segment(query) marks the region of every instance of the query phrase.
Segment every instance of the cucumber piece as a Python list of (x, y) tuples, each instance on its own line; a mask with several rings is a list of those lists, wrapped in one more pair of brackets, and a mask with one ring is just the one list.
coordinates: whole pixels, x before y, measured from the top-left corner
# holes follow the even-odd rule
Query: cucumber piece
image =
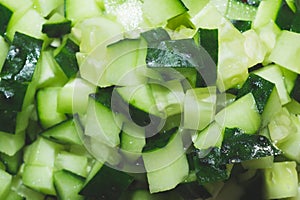
[(30, 0), (18, 0), (14, 1), (8, 0), (1, 0), (1, 4), (3, 5), (12, 11), (15, 12), (18, 10), (27, 9), (32, 6), (32, 1)]
[(101, 10), (98, 6), (95, 0), (88, 0), (84, 1), (84, 3), (80, 0), (66, 0), (65, 3), (65, 8), (66, 6), (65, 12), (66, 18), (72, 21), (73, 24), (75, 24), (80, 21), (86, 18), (90, 18), (92, 17), (99, 16), (102, 14)]
[[(102, 94), (101, 95), (101, 91), (99, 94), (93, 94), (89, 96), (88, 109), (87, 107), (86, 119), (85, 130), (84, 134), (93, 138), (111, 147), (115, 147), (120, 144), (119, 134), (121, 129), (115, 118), (114, 114), (110, 108), (106, 106), (106, 104), (100, 99)], [(111, 103), (109, 100), (112, 97), (108, 96), (108, 100), (110, 104)], [(97, 97), (100, 96), (100, 98)]]
[(51, 12), (60, 6), (64, 4), (64, 0), (47, 0), (49, 1), (43, 0), (33, 0), (33, 7), (44, 17), (48, 17)]
[(67, 119), (67, 118), (63, 113), (59, 113), (57, 110), (57, 100), (58, 92), (60, 91), (60, 87), (47, 87), (49, 88), (44, 88), (38, 91), (36, 96), (37, 106), (37, 111), (39, 119), (39, 121), (43, 128), (48, 128), (54, 125)]
[(216, 65), (217, 65), (218, 61), (218, 50), (219, 46), (218, 42), (218, 38), (219, 32), (218, 34), (218, 29), (207, 29), (199, 28), (197, 31), (196, 35), (194, 37), (196, 44), (201, 45), (209, 54), (213, 60)]
[(283, 30), (279, 36), (278, 36), (276, 44), (269, 57), (270, 61), (271, 61), (281, 66), (299, 74), (300, 72), (300, 66), (299, 68), (300, 63), (297, 58), (298, 54), (296, 53), (300, 50), (300, 45), (297, 41), (299, 40), (300, 36), (300, 34), (289, 31), (287, 31)]
[(84, 53), (92, 53), (89, 56), (91, 60), (95, 59), (99, 59), (98, 55), (104, 55), (106, 46), (113, 43), (123, 39), (124, 35), (124, 29), (121, 24), (114, 20), (109, 18), (110, 17), (103, 16), (95, 17), (86, 19), (79, 23), (74, 26), (72, 31), (72, 35), (77, 35), (74, 33), (79, 32), (78, 40), (80, 41), (80, 51)]
[(59, 170), (59, 171), (54, 172), (54, 183), (58, 198), (62, 200), (66, 200), (70, 199), (75, 200), (81, 200), (85, 199), (84, 196), (82, 196), (78, 194), (82, 187), (84, 183), (84, 181), (82, 178), (75, 175), (67, 171), (63, 170)]
[(257, 159), (252, 160), (244, 161), (241, 163), (243, 167), (243, 168), (248, 169), (259, 169), (272, 168), (273, 166), (274, 160), (274, 156), (266, 156), (268, 157), (264, 157)]
[(46, 50), (48, 51), (42, 51), (41, 53), (40, 62), (38, 62), (37, 67), (37, 76), (35, 77), (38, 77), (37, 84), (37, 88), (42, 88), (51, 86), (55, 86), (62, 87), (68, 80), (66, 76), (60, 67), (55, 61), (54, 57), (53, 56), (53, 51), (50, 51)]
[[(71, 33), (71, 21), (66, 19), (58, 14), (52, 16), (47, 23), (43, 24), (42, 28), (42, 32), (46, 34), (47, 34), (48, 37), (53, 38), (59, 38), (67, 34)], [(61, 19), (57, 19), (55, 18), (59, 18), (62, 17)]]
[(14, 80), (23, 83), (27, 83), (32, 81), (32, 78), (41, 53), (42, 45), (44, 40), (37, 39), (19, 32), (16, 32), (15, 34), (6, 59), (0, 75), (2, 79), (10, 80)]
[(198, 88), (187, 90), (186, 93), (184, 100), (183, 121), (183, 127), (187, 129), (201, 130), (203, 129), (211, 123), (214, 119), (214, 118), (216, 107), (215, 108), (216, 102), (216, 87), (208, 87), (206, 88)]
[(206, 5), (209, 1), (210, 0), (197, 1), (199, 0), (182, 0), (182, 2), (188, 10), (188, 14), (193, 17), (194, 16), (202, 10)]
[[(245, 49), (245, 40), (246, 40), (245, 36), (236, 29), (230, 22), (225, 22), (219, 29), (219, 53), (217, 69), (217, 85), (219, 90), (223, 92), (231, 88), (239, 88), (244, 82), (248, 76), (248, 68), (252, 66), (253, 63), (249, 61), (247, 53)], [(240, 58), (246, 58), (241, 60)]]
[[(65, 170), (82, 177), (86, 177), (88, 172), (88, 160), (86, 156), (84, 155), (78, 155), (64, 151), (62, 151), (58, 153), (55, 159), (55, 169), (60, 170)], [(54, 176), (55, 178), (55, 173)]]
[(83, 195), (87, 197), (92, 197), (97, 198), (113, 200), (114, 199), (119, 199), (129, 186), (132, 182), (133, 181), (133, 177), (132, 177), (126, 173), (109, 167), (110, 166), (103, 165), (100, 169), (93, 177), (90, 181), (85, 184), (83, 188), (80, 192), (79, 194)]
[(0, 152), (4, 153), (10, 156), (12, 156), (22, 148), (25, 143), (25, 135), (24, 131), (20, 132), (16, 132), (15, 134), (6, 133), (4, 132), (0, 132)]
[(107, 48), (107, 58), (108, 62), (106, 70), (106, 80), (112, 84), (122, 86), (132, 85), (136, 85), (146, 83), (147, 78), (138, 73), (138, 69), (142, 63), (138, 63), (137, 61), (140, 49), (145, 49), (147, 45), (143, 45), (143, 41), (139, 39), (125, 39), (116, 43), (110, 44)]
[(75, 144), (82, 145), (82, 141), (81, 141), (77, 132), (77, 127), (76, 127), (74, 119), (71, 119), (64, 121), (53, 126), (48, 129), (47, 129), (41, 133), (41, 136), (45, 137), (58, 143), (67, 144)]
[(160, 112), (166, 113), (166, 116), (169, 116), (181, 113), (183, 109), (184, 94), (184, 90), (181, 81), (176, 79), (164, 83), (154, 84), (150, 85), (154, 99), (155, 99), (157, 107)]
[(17, 152), (12, 156), (7, 155), (3, 153), (0, 154), (0, 159), (6, 167), (6, 171), (12, 175), (16, 175), (18, 172), (23, 160), (22, 161), (23, 156), (23, 152), (24, 151), (20, 150)]
[(41, 137), (39, 137), (36, 141), (29, 146), (29, 148), (25, 151), (24, 160), (25, 164), (31, 165), (42, 166), (46, 166), (51, 168), (54, 167), (55, 160), (56, 156), (59, 151), (63, 150), (63, 146)]
[(42, 28), (42, 26), (46, 21), (37, 11), (31, 8), (30, 9), (24, 10), (21, 9), (17, 11), (13, 14), (11, 19), (7, 27), (6, 36), (11, 40), (14, 38), (15, 32), (20, 32), (29, 36), (40, 39), (45, 40), (46, 40), (46, 35), (41, 32)]
[(6, 32), (6, 28), (13, 13), (11, 10), (2, 4), (0, 2), (0, 12), (2, 13), (2, 17), (0, 19), (0, 35), (3, 36), (4, 36), (5, 32)]
[(267, 24), (272, 20), (273, 21), (275, 21), (282, 3), (282, 0), (263, 0), (265, 1), (261, 1), (259, 6), (254, 20), (253, 19), (252, 27), (255, 28), (262, 27)]
[(221, 147), (222, 142), (223, 138), (223, 134), (222, 127), (219, 126), (216, 122), (212, 122), (211, 124), (201, 131), (197, 132), (193, 139), (194, 146), (198, 149), (203, 150), (208, 149), (214, 147)]
[(227, 10), (226, 11), (225, 16), (230, 19), (237, 20), (251, 21), (254, 20), (255, 16), (256, 16), (257, 8), (254, 6), (244, 3), (240, 1), (234, 0), (228, 0)]
[(79, 50), (79, 48), (77, 44), (70, 39), (68, 38), (59, 48), (54, 51), (54, 57), (56, 61), (59, 65), (65, 74), (68, 78), (75, 76), (79, 69), (79, 67), (76, 59), (76, 55), (75, 55)]
[(96, 86), (88, 82), (81, 78), (72, 78), (62, 87), (58, 93), (57, 100), (57, 111), (61, 113), (77, 113), (82, 114), (86, 112), (88, 104), (88, 98), (89, 94), (97, 92), (96, 91)]
[(152, 93), (150, 85), (146, 84), (141, 84), (143, 85), (120, 87), (116, 88), (116, 92), (123, 98), (125, 102), (127, 102), (137, 108), (147, 113), (153, 114), (155, 116), (160, 116), (160, 114), (157, 108), (155, 100)]
[(142, 7), (143, 13), (145, 18), (151, 22), (154, 26), (160, 25), (167, 21), (169, 19), (179, 15), (187, 11), (187, 9), (183, 3), (179, 0), (144, 0)]
[(25, 164), (23, 171), (22, 178), (24, 185), (40, 192), (46, 194), (52, 195), (56, 195), (56, 193), (53, 182), (53, 170), (50, 166), (41, 165)]
[(259, 113), (263, 115), (261, 117), (262, 121), (262, 125), (260, 126), (264, 127), (270, 122), (275, 114), (279, 112), (281, 108), (281, 104), (275, 84), (255, 74), (251, 73), (250, 74), (248, 78), (240, 90), (238, 91), (237, 98), (239, 98), (251, 92), (254, 96)]
[(253, 134), (257, 132), (261, 125), (261, 117), (257, 108), (257, 105), (253, 96), (252, 93), (248, 93), (220, 111), (220, 112), (216, 114), (215, 119), (216, 122), (223, 128), (227, 127), (228, 128), (234, 128), (236, 127), (241, 129), (245, 131), (246, 133)]
[(284, 77), (282, 72), (279, 66), (277, 65), (269, 65), (259, 69), (252, 72), (267, 80), (275, 84), (275, 85), (277, 89), (280, 100), (282, 105), (284, 105), (291, 101), (290, 97), (287, 90), (286, 85), (283, 78), (281, 77)]
[(296, 163), (292, 161), (288, 162), (275, 162), (272, 168), (270, 168), (264, 169), (263, 173), (265, 188), (265, 198), (270, 199), (278, 199), (282, 198), (293, 197), (297, 195), (298, 189), (298, 178), (296, 168)]
[(12, 181), (12, 176), (8, 173), (1, 169), (0, 170), (0, 180), (1, 184), (0, 189), (0, 199), (6, 199), (8, 194), (9, 194), (10, 188)]
[[(163, 141), (164, 147), (160, 144), (155, 144), (156, 142), (155, 140), (153, 141), (154, 145), (149, 150), (145, 151), (146, 149), (143, 150), (143, 154), (142, 155), (144, 162), (145, 168), (147, 172), (151, 172), (166, 168), (172, 163), (173, 163), (180, 158), (184, 154), (183, 143), (181, 139), (181, 133), (177, 130), (174, 134), (171, 129), (171, 136), (167, 138), (169, 140), (165, 140)], [(162, 133), (157, 133), (160, 134), (167, 134), (164, 132)], [(159, 135), (156, 135), (153, 137), (158, 136), (159, 138)], [(172, 156), (169, 156), (171, 152)], [(161, 147), (156, 146), (160, 145)]]
[(187, 159), (185, 154), (182, 154), (181, 156), (174, 161), (170, 163), (166, 167), (158, 169), (159, 170), (147, 172), (147, 178), (149, 185), (149, 189), (150, 193), (155, 193), (169, 190), (175, 188), (179, 183), (183, 182), (183, 181), (188, 174), (189, 167), (188, 164)]

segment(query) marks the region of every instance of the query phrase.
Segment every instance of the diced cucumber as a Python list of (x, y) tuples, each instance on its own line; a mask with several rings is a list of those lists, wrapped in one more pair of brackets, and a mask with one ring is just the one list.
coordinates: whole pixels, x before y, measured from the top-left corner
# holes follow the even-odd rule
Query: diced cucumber
[(237, 20), (251, 21), (255, 18), (257, 9), (256, 7), (246, 4), (240, 1), (234, 0), (228, 0), (228, 3), (226, 13), (226, 17), (230, 19)]
[(35, 9), (39, 11), (39, 12), (43, 17), (47, 17), (51, 12), (60, 6), (63, 5), (64, 1), (65, 0), (33, 0), (33, 5)]
[(296, 163), (292, 161), (288, 162), (275, 162), (272, 168), (270, 168), (264, 169), (263, 173), (265, 184), (265, 198), (270, 199), (278, 199), (296, 196), (298, 191), (298, 177), (296, 169)]
[(169, 165), (163, 168), (153, 171), (147, 172), (147, 178), (149, 185), (149, 189), (150, 193), (154, 193), (169, 190), (175, 188), (178, 184), (182, 182), (188, 174), (189, 167), (188, 164), (187, 159), (185, 154), (182, 154), (181, 156), (174, 161), (170, 163), (169, 164)]
[(63, 146), (59, 144), (53, 142), (41, 137), (39, 137), (35, 142), (31, 144), (25, 153), (24, 158), (24, 162), (27, 164), (32, 165), (43, 166), (54, 167), (55, 160), (57, 153), (63, 149)]
[(42, 193), (52, 195), (56, 195), (56, 193), (53, 182), (53, 170), (51, 167), (43, 165), (39, 165), (25, 164), (24, 169), (22, 176), (23, 183), (27, 186)]
[(243, 168), (248, 169), (259, 169), (272, 168), (273, 166), (274, 161), (274, 157), (273, 156), (269, 156), (267, 157), (263, 157), (258, 159), (245, 161), (241, 163), (243, 167)]
[(0, 190), (0, 199), (6, 199), (7, 195), (9, 194), (10, 188), (12, 181), (12, 176), (8, 173), (1, 169), (0, 170), (0, 183), (1, 181)]
[(102, 14), (101, 10), (98, 6), (95, 0), (86, 0), (83, 4), (81, 0), (66, 0), (65, 2), (66, 8), (65, 12), (67, 19), (71, 20), (73, 24), (75, 24), (80, 21), (86, 18), (94, 17), (95, 16), (99, 16)]
[(214, 147), (221, 147), (222, 142), (223, 138), (223, 134), (222, 127), (221, 127), (215, 122), (213, 122), (203, 130), (198, 132), (197, 133), (194, 137), (193, 140), (194, 145), (196, 148), (204, 150), (207, 149)]
[[(191, 19), (196, 28), (201, 28), (214, 29), (218, 28), (223, 24), (225, 19), (213, 3), (207, 3), (207, 5), (199, 12), (193, 17)], [(226, 1), (225, 3), (227, 3)], [(224, 1), (223, 2), (224, 4)]]
[(51, 51), (42, 51), (40, 60), (37, 65), (37, 69), (38, 73), (37, 78), (38, 76), (37, 87), (37, 88), (41, 88), (51, 86), (62, 86), (67, 82), (67, 78), (66, 76), (58, 65), (55, 61), (53, 57), (53, 52)]
[(88, 164), (88, 160), (86, 156), (77, 155), (75, 154), (64, 151), (62, 151), (58, 153), (55, 159), (55, 166), (57, 170), (66, 170), (73, 173), (83, 177), (86, 177), (88, 172), (87, 170)]
[(141, 110), (154, 115), (156, 116), (160, 116), (160, 114), (156, 105), (156, 103), (152, 93), (150, 85), (146, 84), (140, 84), (142, 85), (132, 86), (120, 87), (116, 88), (116, 90), (124, 100), (130, 104), (133, 104), (133, 106), (140, 109)]
[(180, 0), (144, 0), (142, 8), (144, 16), (155, 26), (160, 25), (167, 21), (169, 19), (183, 13), (187, 11), (187, 9), (184, 5)]
[(201, 130), (203, 129), (211, 123), (214, 119), (214, 118), (216, 107), (215, 108), (216, 102), (216, 87), (209, 87), (205, 88), (198, 88), (187, 90), (184, 100), (183, 121), (183, 127), (187, 129)]
[(13, 1), (9, 0), (1, 0), (1, 4), (2, 4), (14, 12), (21, 9), (25, 9), (31, 7), (32, 5), (32, 0), (17, 0)]
[(282, 72), (279, 66), (277, 65), (269, 65), (253, 72), (254, 73), (269, 81), (274, 83), (277, 89), (280, 99), (282, 105), (286, 104), (291, 100), (286, 88), (285, 82), (284, 81)]
[(23, 200), (23, 197), (22, 196), (18, 194), (19, 193), (13, 190), (10, 190), (8, 194), (5, 199), (6, 200)]
[(204, 6), (210, 1), (208, 0), (199, 1), (197, 0), (182, 0), (183, 4), (185, 5), (188, 10), (189, 15), (193, 17), (194, 16), (202, 9), (204, 8), (202, 7), (206, 7)]
[(145, 147), (146, 142), (145, 135), (145, 129), (141, 127), (136, 126), (129, 122), (124, 122), (123, 124), (122, 131), (120, 137), (120, 142), (121, 140), (120, 147), (123, 154), (124, 154), (128, 161), (135, 162), (142, 154), (141, 155), (144, 145)]
[(146, 44), (142, 45), (144, 42), (143, 40), (135, 39), (125, 39), (116, 43), (110, 44), (112, 45), (107, 46), (107, 55), (108, 65), (106, 71), (106, 80), (112, 84), (115, 85), (125, 86), (130, 85), (136, 85), (145, 83), (147, 79), (137, 72), (139, 67), (137, 61), (140, 49), (143, 50), (146, 48)]
[(258, 110), (262, 115), (262, 122), (261, 126), (264, 127), (268, 124), (275, 114), (279, 112), (281, 108), (281, 104), (275, 84), (253, 73), (250, 73), (247, 80), (246, 81), (243, 85), (242, 88), (238, 91), (237, 98), (239, 98), (250, 92), (252, 93), (255, 99)]
[(281, 66), (299, 74), (300, 72), (300, 62), (298, 58), (298, 53), (300, 49), (300, 43), (298, 42), (300, 38), (300, 34), (298, 33), (283, 30), (277, 39), (276, 44), (269, 57), (270, 61), (271, 61)]
[(93, 177), (90, 181), (85, 184), (83, 188), (79, 193), (88, 197), (101, 197), (103, 200), (118, 199), (120, 198), (122, 194), (128, 187), (132, 182), (133, 181), (133, 177), (124, 172), (108, 167), (110, 166), (103, 165), (100, 169)]
[(23, 11), (25, 10), (19, 10), (14, 13), (8, 25), (6, 34), (9, 39), (12, 40), (16, 31), (21, 32), (27, 35), (41, 39), (46, 39), (46, 36), (41, 32), (42, 28), (42, 25), (47, 21), (35, 10), (30, 8), (30, 9)]
[(276, 18), (279, 10), (281, 6), (282, 0), (263, 0), (265, 1), (261, 1), (257, 11), (257, 13), (254, 20), (252, 24), (252, 27), (255, 28), (261, 27), (273, 20), (274, 22)]
[(76, 54), (79, 50), (79, 47), (75, 42), (68, 38), (54, 51), (54, 58), (61, 68), (62, 70), (68, 78), (74, 77), (77, 73), (79, 69), (79, 67), (76, 58)]
[[(151, 172), (166, 168), (172, 163), (173, 163), (180, 158), (184, 154), (183, 143), (181, 139), (181, 134), (180, 132), (176, 132), (176, 133), (172, 135), (167, 144), (167, 145), (162, 148), (155, 149), (144, 152), (146, 151), (144, 151), (142, 155), (144, 162), (145, 168), (147, 172)], [(160, 134), (165, 134), (163, 133), (157, 133)], [(172, 156), (169, 155), (172, 154)]]
[(3, 153), (0, 154), (0, 159), (6, 167), (6, 171), (11, 174), (14, 175), (16, 175), (18, 172), (23, 160), (22, 161), (23, 155), (23, 151), (21, 150), (17, 152), (12, 156), (7, 155)]
[(74, 121), (74, 119), (70, 119), (63, 122), (49, 128), (42, 132), (41, 135), (44, 137), (46, 137), (59, 143), (68, 144), (76, 144), (81, 145), (82, 143), (77, 132), (78, 131)]
[(57, 97), (60, 90), (60, 87), (47, 87), (49, 88), (44, 88), (38, 91), (36, 96), (37, 100), (37, 110), (39, 119), (41, 124), (44, 128), (48, 128), (56, 124), (65, 120), (66, 120), (66, 116), (62, 113), (57, 112)]
[[(73, 29), (73, 33), (75, 36), (75, 32), (79, 32), (80, 51), (86, 53), (92, 53), (93, 50), (102, 55), (105, 51), (106, 46), (123, 38), (124, 33), (123, 27), (117, 22), (113, 20), (108, 17), (102, 16), (97, 17), (89, 18), (75, 25)], [(93, 54), (90, 59), (97, 59), (98, 57)]]
[(215, 121), (222, 127), (234, 128), (236, 127), (241, 129), (250, 134), (256, 133), (256, 132), (259, 128), (261, 124), (261, 117), (259, 114), (254, 97), (253, 97), (252, 93), (247, 94), (226, 107), (218, 113), (217, 113), (215, 117)]
[(21, 132), (17, 132), (16, 134), (12, 134), (3, 132), (0, 132), (0, 152), (2, 152), (10, 156), (12, 156), (18, 151), (22, 148), (25, 143), (25, 132), (23, 131)]
[(69, 81), (62, 87), (58, 93), (57, 100), (57, 111), (61, 113), (77, 113), (82, 114), (86, 112), (88, 104), (88, 95), (96, 92), (96, 86), (88, 82), (81, 78), (75, 78), (73, 79), (69, 79)]
[(248, 75), (249, 59), (245, 50), (244, 43), (245, 45), (245, 37), (229, 22), (227, 22), (219, 28), (219, 45), (218, 70), (218, 74), (217, 85), (220, 90), (224, 91), (230, 88), (236, 87), (240, 87), (247, 78)]
[(69, 172), (62, 170), (61, 170), (59, 171), (54, 172), (54, 183), (58, 197), (62, 200), (71, 200), (69, 199), (76, 200), (82, 200), (85, 198), (77, 193), (81, 190), (84, 183), (83, 179)]
[(113, 147), (117, 146), (120, 142), (119, 136), (120, 130), (120, 128), (112, 111), (104, 105), (103, 106), (102, 102), (97, 101), (97, 97), (90, 96), (89, 99), (86, 117), (87, 123), (86, 121), (85, 128), (85, 135), (90, 136), (93, 138), (106, 144), (109, 146)]
[(183, 104), (184, 94), (184, 90), (181, 81), (176, 79), (164, 83), (152, 84), (150, 85), (153, 94), (153, 98), (155, 99), (157, 107), (160, 112), (164, 112), (168, 116), (181, 113), (183, 108), (182, 109)]

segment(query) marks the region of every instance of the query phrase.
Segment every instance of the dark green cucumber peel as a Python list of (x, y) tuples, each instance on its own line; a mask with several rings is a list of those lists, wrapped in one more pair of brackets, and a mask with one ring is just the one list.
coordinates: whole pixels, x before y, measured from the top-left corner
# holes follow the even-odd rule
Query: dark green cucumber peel
[(1, 72), (0, 77), (7, 80), (13, 80), (24, 83), (31, 82), (38, 60), (40, 56), (43, 43), (43, 40), (37, 39), (22, 33), (16, 32), (5, 61)]
[(18, 113), (19, 112), (14, 111), (0, 110), (0, 123), (1, 121), (0, 130), (1, 131), (14, 134), (15, 133), (16, 125), (16, 121)]
[(263, 157), (272, 156), (276, 156), (281, 153), (266, 137), (256, 134), (248, 134), (244, 133), (241, 129), (235, 128), (226, 128), (224, 133), (224, 137), (223, 142), (221, 148), (213, 148), (204, 154), (201, 150), (195, 149), (191, 152), (189, 156), (191, 156), (196, 173), (199, 184), (204, 184), (217, 181), (226, 180), (229, 176), (226, 167), (227, 164), (233, 164), (240, 163), (247, 160), (258, 159)]
[(290, 30), (291, 28), (291, 24), (292, 24), (294, 20), (295, 14), (287, 4), (286, 1), (283, 1), (280, 9), (277, 15), (277, 17), (275, 21), (278, 26), (283, 30)]
[(272, 92), (275, 88), (275, 84), (264, 79), (256, 74), (250, 73), (246, 81), (243, 85), (241, 89), (239, 89), (237, 95), (236, 99), (237, 99), (251, 92), (253, 95), (255, 99), (256, 103), (259, 113), (262, 113), (264, 110), (264, 108), (267, 103), (270, 96)]
[(206, 85), (214, 85), (216, 80), (216, 65), (207, 52), (203, 47), (197, 45), (193, 39), (183, 39), (179, 40), (166, 40), (162, 41), (154, 48), (152, 44), (150, 49), (148, 47), (146, 59), (147, 67), (154, 69), (168, 69), (172, 70), (181, 69), (188, 69), (193, 68), (199, 74), (198, 78), (202, 78), (202, 82)]
[(186, 200), (186, 199), (190, 200), (197, 199), (207, 199), (213, 196), (206, 190), (204, 186), (199, 184), (198, 182), (194, 181), (195, 182), (182, 183), (178, 185), (175, 189), (175, 190), (182, 198)]
[(0, 14), (1, 12), (0, 19), (0, 34), (1, 36), (5, 36), (6, 29), (9, 22), (13, 13), (12, 11), (5, 6), (0, 3)]
[(119, 170), (111, 168), (108, 166), (104, 164), (94, 177), (86, 184), (80, 192), (79, 194), (89, 197), (95, 198), (97, 199), (118, 200), (134, 180), (134, 178), (128, 174)]
[(161, 41), (169, 40), (171, 39), (167, 31), (164, 29), (160, 27), (159, 28), (153, 29), (150, 30), (145, 32), (141, 33), (141, 35), (146, 41), (148, 45), (148, 48), (153, 48), (157, 46)]
[(234, 20), (231, 20), (231, 22), (240, 32), (244, 32), (251, 29), (252, 21), (235, 20)]
[(25, 84), (12, 80), (8, 80), (2, 79), (0, 82), (0, 110), (15, 111), (20, 112), (22, 109), (23, 102), (26, 92), (28, 85), (29, 84)]
[(74, 42), (70, 39), (67, 39), (63, 45), (58, 49), (56, 49), (55, 55), (54, 57), (56, 61), (59, 65), (65, 74), (68, 78), (72, 77), (76, 75), (79, 69), (79, 68), (76, 57), (76, 52), (79, 52), (79, 46)]
[(22, 109), (23, 103), (26, 93), (28, 85), (31, 81), (37, 65), (40, 56), (43, 43), (43, 40), (37, 39), (22, 33), (16, 32), (11, 45), (0, 75), (0, 121), (2, 122), (0, 126), (0, 131), (11, 133), (15, 133), (16, 123), (16, 119), (18, 114)]
[(0, 159), (6, 167), (6, 171), (13, 175), (16, 175), (18, 173), (19, 169), (23, 162), (23, 149), (21, 149), (12, 156), (7, 155), (3, 153), (0, 153)]
[[(173, 136), (174, 136), (178, 129), (178, 127), (174, 127), (174, 128), (160, 132), (151, 137), (147, 137), (146, 140), (146, 144), (143, 149), (143, 152), (155, 151), (155, 150), (163, 148), (167, 145)], [(147, 133), (146, 134), (147, 136)]]
[(290, 96), (296, 100), (296, 101), (300, 102), (300, 76), (298, 75), (294, 85), (294, 87), (291, 92)]
[(71, 31), (71, 21), (67, 20), (65, 21), (53, 23), (47, 23), (43, 24), (42, 29), (42, 33), (44, 33), (50, 38), (59, 38), (65, 35), (70, 33)]

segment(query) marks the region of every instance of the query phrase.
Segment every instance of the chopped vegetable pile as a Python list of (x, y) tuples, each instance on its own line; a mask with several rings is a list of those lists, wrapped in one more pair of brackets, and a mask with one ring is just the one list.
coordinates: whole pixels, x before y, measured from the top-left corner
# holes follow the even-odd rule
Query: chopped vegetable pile
[(0, 200), (71, 200), (94, 200), (98, 199), (117, 200), (240, 200), (280, 199), (300, 200), (299, 174), (300, 155), (300, 0), (294, 0), (46, 0), (0, 0)]

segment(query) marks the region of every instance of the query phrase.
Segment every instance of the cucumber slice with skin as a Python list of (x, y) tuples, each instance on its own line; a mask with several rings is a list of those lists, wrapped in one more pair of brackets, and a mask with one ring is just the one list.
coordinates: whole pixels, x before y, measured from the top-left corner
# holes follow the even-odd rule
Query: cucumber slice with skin
[(261, 123), (261, 117), (257, 108), (256, 101), (255, 103), (255, 99), (252, 94), (253, 93), (249, 93), (234, 102), (216, 114), (215, 119), (215, 120), (221, 127), (226, 128), (224, 127), (232, 128), (237, 127), (241, 129), (250, 134), (253, 134), (257, 132), (260, 127)]

